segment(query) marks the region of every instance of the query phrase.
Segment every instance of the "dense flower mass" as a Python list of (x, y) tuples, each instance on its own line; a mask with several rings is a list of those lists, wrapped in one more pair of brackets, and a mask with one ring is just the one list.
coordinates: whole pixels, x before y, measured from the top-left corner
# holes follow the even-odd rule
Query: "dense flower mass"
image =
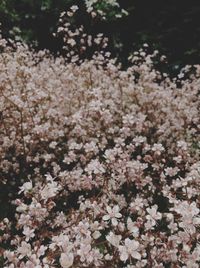
[(183, 267), (199, 268), (200, 264), (200, 237), (198, 233), (200, 225), (200, 163), (199, 159), (200, 137), (200, 67), (195, 65), (195, 72), (189, 73), (189, 66), (185, 67), (177, 79), (171, 79), (167, 74), (158, 72), (154, 67), (153, 59), (157, 52), (149, 56), (142, 49), (132, 57), (132, 66), (122, 71), (116, 61), (103, 52), (95, 53), (91, 60), (83, 60), (79, 63), (70, 62), (61, 56), (55, 58), (46, 51), (34, 52), (25, 45), (17, 44), (8, 45), (5, 40), (1, 39), (0, 68), (0, 118), (1, 122), (0, 137), (0, 176), (2, 189), (12, 189), (8, 199), (15, 207), (15, 215), (1, 220), (0, 246), (3, 257), (3, 267), (8, 268), (18, 267), (22, 268), (79, 267), (98, 268)]

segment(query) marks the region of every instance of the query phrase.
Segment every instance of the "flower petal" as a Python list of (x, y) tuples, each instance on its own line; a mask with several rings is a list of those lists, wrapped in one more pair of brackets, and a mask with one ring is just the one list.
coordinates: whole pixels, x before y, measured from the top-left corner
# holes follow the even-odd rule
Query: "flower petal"
[(108, 215), (104, 215), (103, 218), (104, 221), (110, 220), (110, 216), (107, 214)]
[(117, 226), (118, 224), (118, 222), (116, 218), (112, 218), (112, 220), (111, 221), (113, 226)]
[(134, 259), (141, 260), (141, 254), (135, 251), (131, 253), (131, 255)]
[(117, 218), (121, 218), (122, 216), (122, 214), (120, 213), (116, 213), (115, 216)]

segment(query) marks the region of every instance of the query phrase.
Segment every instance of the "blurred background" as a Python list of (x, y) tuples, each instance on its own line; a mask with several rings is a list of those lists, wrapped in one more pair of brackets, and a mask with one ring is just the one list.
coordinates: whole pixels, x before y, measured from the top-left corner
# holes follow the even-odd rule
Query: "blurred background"
[(74, 23), (83, 24), (88, 31), (93, 32), (101, 32), (108, 36), (110, 40), (109, 46), (112, 53), (116, 56), (126, 65), (126, 58), (133, 52), (137, 50), (145, 43), (149, 44), (150, 48), (159, 50), (161, 54), (167, 55), (168, 65), (172, 72), (177, 70), (185, 64), (193, 64), (200, 63), (200, 1), (190, 0), (192, 1), (166, 0), (124, 0), (118, 1), (121, 8), (128, 11), (128, 15), (122, 16), (116, 16), (117, 11), (107, 4), (106, 0), (98, 1), (97, 9), (105, 11), (106, 15), (104, 19), (97, 17), (91, 20), (86, 10), (85, 1), (61, 0), (0, 0), (0, 19), (4, 36), (11, 37), (18, 36), (28, 43), (32, 43), (36, 49), (41, 49), (46, 48), (56, 53), (60, 50), (61, 44), (59, 40), (53, 37), (52, 33), (55, 32), (58, 25), (59, 16), (61, 12), (66, 10), (72, 5), (78, 4), (80, 7), (79, 15)]

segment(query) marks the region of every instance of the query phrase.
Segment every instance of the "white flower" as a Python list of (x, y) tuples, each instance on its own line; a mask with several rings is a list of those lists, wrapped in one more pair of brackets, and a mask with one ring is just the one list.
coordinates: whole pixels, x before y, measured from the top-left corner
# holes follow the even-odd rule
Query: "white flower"
[(109, 235), (106, 236), (106, 240), (112, 245), (116, 247), (118, 247), (122, 237), (121, 235), (116, 235), (112, 232), (110, 232)]
[(25, 257), (26, 256), (30, 256), (31, 254), (31, 245), (24, 241), (23, 240), (20, 247), (18, 247), (17, 251), (19, 255), (20, 253), (19, 258), (20, 259), (21, 259)]
[(109, 254), (106, 254), (105, 256), (105, 260), (109, 260), (108, 261), (112, 260), (113, 256)]
[(72, 5), (70, 9), (74, 12), (75, 12), (79, 9), (77, 5), (73, 5), (73, 7)]
[(54, 180), (50, 175), (46, 175), (46, 179), (48, 183), (45, 186), (41, 191), (40, 194), (42, 199), (44, 200), (48, 200), (48, 199), (53, 197), (56, 196), (56, 195), (60, 189), (61, 188), (59, 184), (58, 186), (58, 183), (54, 181)]
[(25, 212), (28, 208), (28, 206), (26, 204), (22, 203), (16, 208), (16, 211), (20, 213), (21, 213)]
[(76, 251), (78, 252), (77, 253), (80, 257), (81, 262), (82, 262), (86, 261), (89, 256), (90, 256), (91, 250), (92, 249), (90, 244), (87, 244), (87, 240), (86, 243), (84, 243), (80, 245), (80, 249)]
[(102, 234), (98, 231), (95, 231), (92, 236), (93, 236), (94, 239), (98, 239), (101, 235)]
[(55, 149), (57, 145), (57, 142), (54, 141), (50, 143), (49, 146), (51, 149)]
[(127, 220), (127, 227), (130, 232), (134, 237), (138, 237), (139, 235), (139, 229), (134, 223), (131, 219), (130, 216)]
[(108, 205), (106, 209), (107, 211), (109, 213), (103, 216), (103, 220), (106, 221), (111, 220), (112, 225), (117, 226), (118, 222), (117, 219), (122, 217), (122, 215), (123, 214), (119, 213), (119, 206), (117, 205), (112, 208), (109, 206)]
[(183, 150), (187, 150), (188, 146), (188, 145), (185, 141), (181, 140), (177, 142), (177, 147)]
[(180, 168), (174, 167), (176, 168), (168, 167), (166, 168), (165, 169), (165, 175), (172, 177), (176, 175), (178, 173), (179, 169)]
[(68, 268), (72, 266), (74, 261), (74, 257), (73, 253), (61, 253), (60, 260), (60, 265), (64, 268)]
[(25, 226), (23, 232), (23, 233), (26, 237), (25, 240), (28, 241), (35, 236), (34, 231), (34, 229), (30, 229), (29, 227)]
[(43, 256), (44, 255), (46, 250), (47, 250), (47, 247), (43, 245), (41, 245), (39, 249), (37, 251), (37, 257)]
[(70, 38), (67, 40), (67, 44), (71, 45), (73, 48), (76, 44), (76, 41), (72, 38)]
[(135, 259), (139, 260), (141, 259), (141, 255), (138, 251), (139, 246), (139, 242), (135, 240), (131, 240), (128, 238), (126, 238), (124, 242), (124, 246), (119, 246), (120, 258), (120, 260), (126, 262), (126, 261), (129, 257), (130, 256)]
[(163, 146), (161, 145), (163, 144), (158, 143), (160, 144), (155, 143), (152, 148), (152, 152), (153, 151), (158, 155), (162, 154), (160, 153), (163, 152), (165, 150)]
[(67, 13), (65, 11), (60, 13), (60, 17), (62, 17)]
[(28, 192), (32, 190), (33, 186), (32, 182), (30, 181), (25, 183), (20, 187), (20, 191), (18, 192), (19, 194), (23, 192), (26, 194)]
[(150, 213), (146, 216), (147, 222), (145, 225), (146, 228), (150, 229), (154, 226), (156, 225), (156, 220), (158, 220), (162, 218), (162, 216), (160, 212), (157, 212), (158, 207), (159, 206), (155, 205), (153, 206), (151, 207), (153, 208), (147, 208), (147, 212)]
[(193, 220), (193, 224), (196, 225), (200, 225), (200, 217), (194, 217)]

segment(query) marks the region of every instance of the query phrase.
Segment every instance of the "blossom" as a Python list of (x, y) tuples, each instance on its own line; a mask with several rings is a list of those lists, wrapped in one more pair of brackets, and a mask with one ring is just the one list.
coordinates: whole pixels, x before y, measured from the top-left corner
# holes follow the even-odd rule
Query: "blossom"
[(116, 247), (118, 247), (120, 242), (122, 238), (122, 236), (120, 235), (116, 235), (112, 232), (111, 232), (106, 236), (106, 240), (112, 245)]
[(91, 245), (89, 244), (82, 244), (81, 243), (80, 248), (77, 252), (77, 253), (80, 257), (81, 262), (83, 262), (87, 260), (88, 257), (89, 259), (91, 250)]
[(40, 192), (40, 194), (42, 198), (42, 199), (46, 200), (55, 196), (60, 189), (60, 187), (57, 182), (55, 182), (53, 178), (49, 175), (46, 176), (47, 182), (48, 182)]
[(157, 212), (158, 206), (156, 205), (152, 206), (151, 208), (147, 208), (148, 215), (146, 216), (147, 222), (145, 224), (146, 228), (151, 228), (156, 225), (156, 220), (158, 220), (162, 218), (162, 214), (159, 212)]
[(47, 246), (41, 245), (37, 250), (37, 256), (39, 257), (43, 256), (48, 248)]
[(72, 266), (74, 261), (74, 257), (73, 253), (61, 253), (60, 260), (60, 264), (62, 268), (68, 268)]
[(31, 255), (31, 245), (24, 241), (23, 240), (20, 247), (18, 247), (17, 252), (19, 254), (19, 258), (21, 259), (25, 257), (26, 256), (30, 257), (29, 256)]
[(72, 5), (70, 9), (74, 12), (75, 12), (79, 9), (77, 5), (73, 5), (73, 7)]
[(109, 213), (103, 216), (103, 218), (104, 221), (107, 221), (111, 220), (112, 225), (117, 226), (118, 223), (118, 219), (122, 217), (122, 215), (123, 214), (119, 213), (119, 206), (117, 205), (112, 208), (109, 206), (106, 207), (107, 212)]
[(135, 225), (137, 224), (133, 222), (130, 217), (127, 219), (127, 227), (130, 232), (134, 237), (138, 237), (139, 235), (139, 228)]
[(25, 183), (20, 187), (20, 191), (18, 192), (19, 194), (23, 192), (26, 194), (27, 193), (32, 190), (33, 186), (32, 181), (30, 181)]
[(141, 255), (138, 251), (139, 247), (139, 242), (135, 240), (132, 240), (128, 238), (126, 238), (124, 242), (124, 246), (119, 246), (118, 249), (119, 247), (120, 256), (120, 260), (126, 262), (126, 261), (129, 257), (130, 256), (135, 259), (139, 260), (141, 259)]
[(164, 146), (163, 148), (162, 144), (159, 144), (155, 143), (152, 148), (152, 152), (153, 150), (156, 154), (160, 155), (162, 151), (163, 153), (164, 150)]
[(178, 173), (179, 169), (180, 168), (174, 167), (176, 168), (168, 167), (166, 168), (165, 169), (165, 174), (171, 177), (176, 175)]
[(30, 227), (24, 226), (23, 233), (25, 236), (26, 237), (25, 240), (28, 241), (35, 236), (35, 232), (34, 234), (35, 230), (34, 229), (30, 229)]

